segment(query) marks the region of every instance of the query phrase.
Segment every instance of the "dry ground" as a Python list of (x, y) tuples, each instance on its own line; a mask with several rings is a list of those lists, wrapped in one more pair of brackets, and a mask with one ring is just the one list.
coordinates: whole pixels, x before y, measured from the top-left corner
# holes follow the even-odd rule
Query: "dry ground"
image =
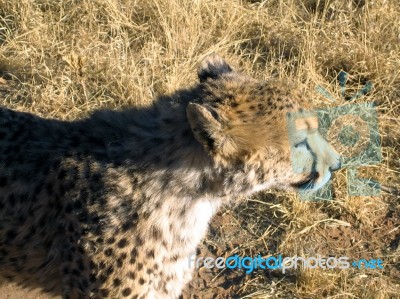
[[(189, 85), (195, 80), (196, 65), (208, 53), (217, 52), (248, 73), (263, 80), (271, 76), (293, 76), (318, 107), (345, 105), (337, 79), (338, 72), (343, 70), (349, 73), (345, 98), (350, 97), (368, 81), (373, 83), (373, 89), (355, 103), (376, 101), (382, 145), (382, 162), (366, 168), (361, 172), (389, 185), (400, 185), (400, 3), (396, 0), (276, 0), (254, 1), (210, 0), (149, 0), (145, 1), (111, 0), (0, 0), (0, 105), (45, 116), (66, 119), (79, 118), (100, 107), (118, 108), (128, 105), (147, 105), (156, 96)], [(253, 198), (245, 204), (224, 208), (215, 218), (207, 236), (199, 250), (202, 256), (252, 255), (317, 256), (347, 256), (351, 258), (381, 258), (384, 262), (384, 270), (298, 270), (283, 274), (275, 271), (256, 271), (251, 275), (245, 275), (243, 271), (207, 271), (201, 268), (184, 294), (187, 298), (400, 298), (400, 199), (392, 194), (377, 197), (349, 197), (346, 191), (346, 170), (341, 170), (334, 179), (334, 197), (333, 201), (303, 202), (294, 194), (268, 192)], [(44, 298), (34, 293), (24, 293), (12, 286), (7, 286), (0, 290), (1, 298)], [(336, 99), (332, 102), (316, 91), (316, 86), (322, 86)]]

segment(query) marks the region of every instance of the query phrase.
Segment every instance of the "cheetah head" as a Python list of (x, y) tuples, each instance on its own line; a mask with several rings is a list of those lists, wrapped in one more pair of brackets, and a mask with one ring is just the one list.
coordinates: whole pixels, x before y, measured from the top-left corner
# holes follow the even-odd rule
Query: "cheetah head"
[(235, 185), (238, 192), (251, 193), (265, 189), (274, 188), (291, 191), (308, 190), (315, 190), (323, 186), (330, 178), (332, 172), (340, 167), (340, 156), (318, 131), (318, 121), (317, 117), (304, 114), (302, 118), (303, 109), (310, 109), (309, 105), (290, 83), (272, 79), (266, 82), (261, 82), (236, 71), (220, 57), (214, 54), (204, 60), (199, 68), (198, 75), (203, 94), (200, 100), (189, 103), (186, 112), (189, 123), (195, 137), (218, 167), (224, 170), (225, 177), (224, 186)]

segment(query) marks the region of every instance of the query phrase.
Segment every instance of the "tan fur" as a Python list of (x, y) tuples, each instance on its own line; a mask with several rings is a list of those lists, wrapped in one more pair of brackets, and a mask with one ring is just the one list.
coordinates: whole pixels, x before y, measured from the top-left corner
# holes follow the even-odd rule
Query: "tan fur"
[[(204, 61), (199, 71), (200, 84), (157, 99), (152, 107), (119, 111), (98, 111), (86, 119), (70, 122), (43, 119), (32, 115), (0, 108), (0, 275), (30, 288), (38, 287), (53, 294), (60, 294), (65, 298), (177, 298), (185, 284), (190, 280), (192, 270), (188, 266), (188, 257), (195, 249), (206, 231), (209, 220), (221, 205), (241, 196), (269, 188), (296, 190), (311, 173), (293, 173), (290, 157), (290, 144), (286, 124), (286, 113), (304, 107), (301, 95), (284, 83), (274, 80), (259, 82), (235, 71), (219, 56), (213, 55)], [(306, 141), (315, 152), (317, 161), (308, 161), (325, 177), (338, 162), (338, 156), (311, 125), (305, 125), (303, 130), (294, 133), (295, 139)], [(318, 182), (319, 177), (312, 177), (310, 183)]]

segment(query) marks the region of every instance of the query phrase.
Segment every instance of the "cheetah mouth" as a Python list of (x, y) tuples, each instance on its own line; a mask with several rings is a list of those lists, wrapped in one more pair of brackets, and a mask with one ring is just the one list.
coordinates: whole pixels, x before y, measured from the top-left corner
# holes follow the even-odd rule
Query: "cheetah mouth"
[(317, 172), (311, 172), (307, 177), (300, 181), (295, 183), (292, 183), (291, 186), (297, 189), (302, 190), (309, 190), (313, 188), (315, 184), (315, 182), (319, 177), (319, 173)]

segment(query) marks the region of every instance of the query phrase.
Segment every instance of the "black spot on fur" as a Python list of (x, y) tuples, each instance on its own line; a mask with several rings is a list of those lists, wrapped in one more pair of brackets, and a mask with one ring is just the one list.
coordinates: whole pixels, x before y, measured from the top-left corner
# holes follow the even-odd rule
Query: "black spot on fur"
[(121, 280), (117, 278), (113, 280), (113, 284), (116, 288), (117, 287), (121, 285)]
[(134, 264), (136, 260), (137, 256), (137, 251), (134, 247), (134, 249), (132, 249), (131, 253), (131, 257), (129, 262), (131, 263), (129, 264)]
[(114, 272), (114, 268), (112, 266), (108, 266), (105, 271), (105, 273), (108, 277), (109, 276)]
[(108, 256), (112, 256), (113, 252), (114, 251), (110, 248), (107, 248), (104, 252), (105, 255)]
[(130, 288), (126, 288), (122, 291), (122, 295), (125, 297), (129, 296), (131, 293), (131, 289)]
[(148, 251), (147, 252), (147, 257), (150, 258), (154, 258), (155, 257), (155, 253), (153, 249)]
[(141, 237), (137, 236), (136, 239), (136, 245), (139, 246), (143, 245), (143, 239)]
[(129, 220), (129, 221), (124, 222), (121, 227), (122, 231), (125, 232), (129, 230), (134, 227), (134, 222), (131, 221), (133, 220)]
[(160, 240), (161, 238), (161, 232), (158, 228), (154, 227), (153, 226), (152, 232), (152, 236), (154, 240)]
[(127, 277), (133, 280), (136, 278), (136, 274), (133, 272), (131, 271), (127, 273)]
[(110, 245), (114, 244), (115, 242), (115, 238), (113, 237), (109, 237), (111, 238), (107, 239), (106, 243)]
[(90, 276), (90, 281), (91, 283), (95, 283), (97, 280), (96, 276), (93, 272)]
[(107, 276), (105, 274), (101, 274), (99, 277), (99, 280), (103, 283), (107, 280)]
[(104, 288), (100, 290), (100, 294), (104, 297), (108, 297), (109, 295), (109, 290), (105, 288)]
[(119, 248), (123, 248), (127, 246), (128, 243), (126, 239), (124, 238), (120, 240), (117, 245)]
[(123, 259), (119, 258), (116, 260), (116, 264), (118, 268), (121, 268), (123, 265)]

